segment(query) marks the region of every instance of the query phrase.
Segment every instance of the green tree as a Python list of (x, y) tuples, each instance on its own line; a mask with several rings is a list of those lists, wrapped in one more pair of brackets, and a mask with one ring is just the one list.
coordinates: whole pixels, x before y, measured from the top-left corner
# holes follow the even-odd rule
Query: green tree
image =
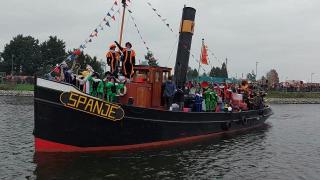
[(223, 63), (221, 69), (221, 77), (226, 78), (228, 78), (228, 73), (226, 63)]
[(189, 80), (193, 80), (198, 78), (199, 74), (197, 70), (195, 69), (190, 68), (192, 67), (188, 67), (187, 75), (187, 79)]
[(40, 66), (41, 64), (42, 70), (42, 74), (50, 71), (50, 68), (62, 62), (66, 57), (65, 43), (64, 41), (59, 39), (55, 36), (50, 36), (48, 40), (40, 44), (41, 54), (42, 60)]
[(33, 75), (40, 69), (41, 65), (41, 53), (39, 44), (39, 40), (36, 39), (30, 36), (29, 36), (18, 35), (12, 39), (9, 44), (6, 44), (3, 53), (1, 53), (2, 59), (3, 57), (3, 62), (0, 63), (0, 71), (3, 71), (9, 74), (11, 71), (11, 65), (13, 65), (13, 72), (14, 74), (25, 75)]
[(277, 71), (274, 69), (272, 69), (267, 73), (266, 78), (268, 81), (268, 86), (271, 87), (275, 86), (275, 85), (279, 84), (279, 77)]
[(157, 59), (156, 59), (151, 51), (148, 51), (146, 55), (145, 56), (146, 61), (148, 61), (148, 65), (151, 66), (158, 66), (158, 64)]
[(219, 67), (212, 67), (212, 69), (210, 71), (209, 76), (212, 77), (227, 78), (228, 78), (228, 74), (226, 65), (227, 64), (223, 63), (221, 68)]
[(86, 67), (86, 65), (90, 65), (94, 70), (100, 74), (104, 73), (103, 72), (103, 70), (102, 65), (100, 61), (99, 62), (96, 56), (93, 57), (93, 58), (89, 55), (88, 54), (84, 54), (82, 51), (81, 53), (77, 59), (77, 63), (79, 63), (80, 67), (80, 69), (84, 70)]
[(253, 70), (252, 72), (247, 74), (247, 79), (253, 82), (256, 81), (256, 76)]

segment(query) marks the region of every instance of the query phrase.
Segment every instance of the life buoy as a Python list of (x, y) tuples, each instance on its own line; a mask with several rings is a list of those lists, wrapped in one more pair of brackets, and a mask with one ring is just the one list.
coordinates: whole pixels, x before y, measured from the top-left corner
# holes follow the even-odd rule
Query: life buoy
[(227, 122), (225, 122), (221, 123), (221, 129), (225, 131), (228, 131), (232, 126), (231, 121)]
[[(125, 96), (127, 92), (127, 89), (125, 85), (123, 88), (119, 90), (119, 96)], [(123, 90), (122, 92), (120, 91)]]
[(244, 115), (241, 119), (241, 123), (242, 125), (246, 125), (248, 122), (248, 120)]

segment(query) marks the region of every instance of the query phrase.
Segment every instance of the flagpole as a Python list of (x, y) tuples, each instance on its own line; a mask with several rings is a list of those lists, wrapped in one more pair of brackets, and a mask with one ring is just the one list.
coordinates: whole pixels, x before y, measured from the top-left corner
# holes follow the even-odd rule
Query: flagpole
[(122, 0), (123, 8), (122, 20), (121, 25), (120, 36), (119, 41), (120, 47), (122, 43), (122, 39), (124, 26), (125, 13), (126, 7), (126, 0)]

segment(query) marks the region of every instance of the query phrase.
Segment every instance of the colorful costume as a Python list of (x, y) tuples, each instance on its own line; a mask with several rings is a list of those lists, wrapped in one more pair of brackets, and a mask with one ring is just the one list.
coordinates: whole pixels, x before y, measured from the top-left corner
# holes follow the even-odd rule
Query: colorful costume
[(202, 102), (203, 100), (201, 95), (197, 93), (195, 97), (195, 112), (202, 112)]
[(204, 94), (205, 103), (206, 107), (206, 111), (212, 112), (210, 111), (215, 111), (215, 110), (217, 103), (218, 98), (217, 94), (209, 89), (207, 89)]
[(114, 75), (118, 74), (117, 73), (117, 68), (119, 65), (119, 58), (120, 56), (118, 51), (117, 53), (114, 49), (117, 47), (115, 45), (111, 45), (110, 48), (110, 49), (106, 55), (107, 59), (107, 63), (110, 67), (110, 72)]
[(116, 93), (116, 86), (114, 82), (108, 82), (105, 84), (106, 90), (106, 101), (109, 102), (113, 102), (115, 101)]
[[(122, 69), (124, 76), (128, 78), (129, 80), (133, 76), (134, 72), (135, 58), (135, 51), (130, 48), (125, 48), (121, 47), (116, 41), (116, 43), (118, 47), (121, 51), (123, 54), (121, 59), (122, 61)], [(129, 43), (126, 43), (126, 47), (129, 44), (131, 47), (131, 44)]]

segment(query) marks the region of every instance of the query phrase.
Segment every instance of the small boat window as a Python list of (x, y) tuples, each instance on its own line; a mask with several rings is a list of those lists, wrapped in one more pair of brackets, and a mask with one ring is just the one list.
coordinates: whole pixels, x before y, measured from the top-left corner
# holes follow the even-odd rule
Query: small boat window
[(160, 80), (160, 72), (156, 71), (155, 74), (155, 82), (159, 82)]
[(169, 72), (163, 72), (163, 82), (167, 81), (169, 76)]
[(134, 81), (137, 82), (144, 82), (149, 81), (149, 71), (147, 70), (137, 70), (135, 73), (134, 77)]

